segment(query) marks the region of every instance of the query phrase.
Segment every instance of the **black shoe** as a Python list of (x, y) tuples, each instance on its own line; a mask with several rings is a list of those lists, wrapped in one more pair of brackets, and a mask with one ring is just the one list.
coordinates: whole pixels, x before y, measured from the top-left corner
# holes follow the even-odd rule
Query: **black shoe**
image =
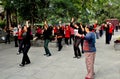
[(61, 50), (63, 46), (62, 46), (57, 50), (60, 51), (61, 51)]
[(80, 59), (81, 57), (82, 56), (78, 56), (77, 59)]
[(82, 54), (84, 54), (84, 51), (82, 51)]
[(19, 51), (17, 54), (18, 55), (20, 55)]
[(22, 64), (19, 64), (19, 66), (24, 67), (26, 65)]
[(19, 47), (17, 46), (16, 46), (14, 47)]
[(28, 62), (24, 64), (26, 64), (26, 65), (31, 63), (32, 62)]
[(49, 54), (44, 54), (45, 56)]
[(19, 55), (24, 52), (18, 52), (17, 55)]
[(51, 56), (51, 54), (47, 54), (47, 57)]
[(18, 51), (17, 55), (21, 54), (22, 52), (23, 54), (23, 49), (22, 51)]
[(58, 49), (58, 51), (61, 51), (61, 49)]
[(77, 56), (72, 57), (75, 58), (77, 58)]
[(106, 44), (110, 44), (108, 41)]

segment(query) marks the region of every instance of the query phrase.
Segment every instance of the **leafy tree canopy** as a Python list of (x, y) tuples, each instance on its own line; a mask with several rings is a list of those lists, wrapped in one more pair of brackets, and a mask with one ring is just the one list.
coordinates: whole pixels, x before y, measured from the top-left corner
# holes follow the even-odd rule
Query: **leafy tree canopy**
[(10, 10), (11, 13), (14, 13), (16, 10), (18, 15), (18, 20), (29, 20), (34, 23), (35, 22), (41, 22), (45, 20), (48, 20), (52, 22), (50, 23), (55, 23), (61, 20), (66, 21), (64, 22), (70, 21), (71, 17), (75, 17), (76, 18), (80, 21), (84, 23), (90, 22), (88, 21), (95, 19), (93, 20), (98, 20), (98, 22), (102, 22), (101, 23), (105, 21), (105, 19), (112, 18), (116, 18), (120, 19), (120, 13), (119, 15), (120, 9), (120, 0), (2, 0), (3, 5), (5, 9), (6, 10)]

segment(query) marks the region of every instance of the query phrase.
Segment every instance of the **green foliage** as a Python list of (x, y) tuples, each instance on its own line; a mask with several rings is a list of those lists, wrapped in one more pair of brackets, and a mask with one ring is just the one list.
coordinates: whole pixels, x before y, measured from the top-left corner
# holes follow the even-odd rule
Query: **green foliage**
[[(111, 18), (116, 18), (120, 19), (120, 4), (120, 0), (6, 0), (2, 0), (3, 4), (3, 5), (5, 8), (5, 10), (10, 10), (11, 15), (14, 15), (15, 11), (17, 11), (18, 16), (17, 16), (19, 21), (29, 20), (34, 23), (35, 22), (44, 22), (42, 21), (47, 20), (51, 22), (49, 23), (57, 23), (61, 20), (65, 22), (66, 22), (70, 21), (71, 17), (75, 17), (76, 18), (80, 21), (84, 23), (88, 23), (91, 20), (99, 20), (97, 21), (101, 23), (104, 22), (106, 19)], [(10, 2), (12, 1), (12, 3)]]
[(4, 28), (5, 26), (5, 21), (1, 20), (0, 21), (0, 28)]

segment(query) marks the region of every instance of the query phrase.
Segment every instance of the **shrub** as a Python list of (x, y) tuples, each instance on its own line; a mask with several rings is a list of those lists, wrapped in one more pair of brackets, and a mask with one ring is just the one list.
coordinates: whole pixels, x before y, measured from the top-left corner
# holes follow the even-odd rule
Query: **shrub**
[(4, 28), (5, 26), (5, 22), (2, 20), (0, 20), (0, 28)]

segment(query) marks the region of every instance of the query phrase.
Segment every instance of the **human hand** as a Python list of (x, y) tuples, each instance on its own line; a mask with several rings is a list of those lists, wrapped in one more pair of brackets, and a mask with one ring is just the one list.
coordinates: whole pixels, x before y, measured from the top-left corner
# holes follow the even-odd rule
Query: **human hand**
[(29, 23), (28, 25), (29, 21), (28, 19), (26, 22), (26, 26), (29, 27)]
[(45, 19), (44, 24), (47, 24), (47, 21)]
[(74, 20), (73, 16), (71, 22), (75, 21)]

